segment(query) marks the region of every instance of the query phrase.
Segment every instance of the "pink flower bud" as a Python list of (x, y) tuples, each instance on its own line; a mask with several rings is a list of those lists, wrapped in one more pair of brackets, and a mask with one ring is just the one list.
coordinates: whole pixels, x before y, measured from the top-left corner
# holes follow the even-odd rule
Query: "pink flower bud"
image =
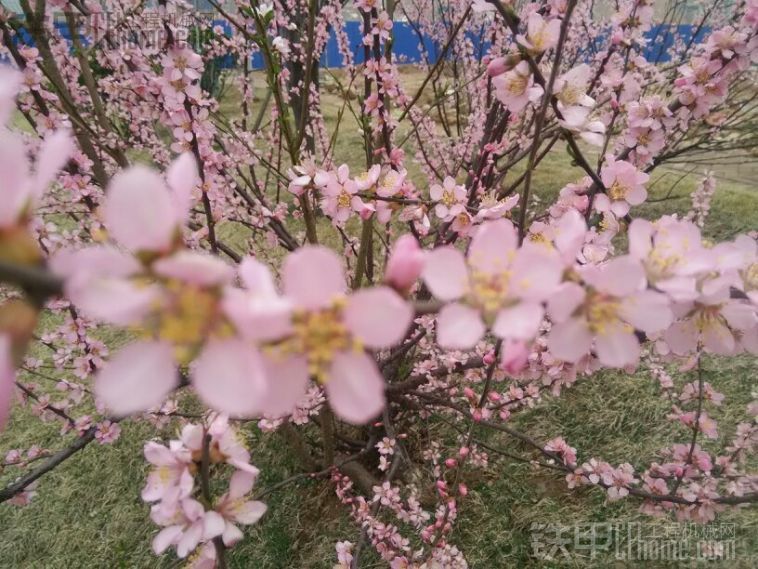
[(459, 454), (461, 457), (465, 457), (469, 455), (470, 449), (467, 447), (461, 447), (459, 450)]
[(458, 491), (461, 496), (465, 496), (468, 494), (468, 490), (466, 485), (461, 483), (458, 487)]
[(493, 402), (497, 402), (500, 401), (501, 397), (499, 393), (494, 391), (490, 391), (487, 396), (489, 400)]
[(508, 55), (508, 56), (493, 58), (487, 66), (487, 72), (490, 77), (495, 77), (513, 69), (520, 61), (520, 57), (516, 55)]
[(466, 398), (469, 399), (474, 399), (475, 397), (475, 393), (471, 388), (467, 387), (465, 387), (463, 391)]
[(524, 369), (528, 362), (529, 350), (524, 342), (509, 342), (504, 344), (500, 367), (510, 375), (515, 375)]
[(407, 293), (419, 277), (423, 269), (424, 263), (424, 257), (423, 252), (415, 238), (410, 234), (405, 234), (397, 240), (388, 261), (385, 276), (385, 282), (403, 294)]
[(480, 409), (477, 409), (473, 412), (472, 417), (475, 422), (479, 422), (483, 419), (482, 413)]
[(366, 221), (371, 218), (371, 217), (375, 212), (375, 208), (371, 205), (363, 204), (360, 210), (359, 214), (362, 220)]
[(447, 460), (446, 458), (445, 465), (449, 468), (454, 468), (457, 464), (457, 463), (456, 459), (452, 458), (448, 458)]
[(487, 72), (490, 77), (494, 77), (502, 74), (507, 71), (506, 66), (506, 61), (505, 57), (498, 57), (491, 60), (487, 67)]
[(485, 365), (489, 365), (495, 361), (495, 357), (493, 352), (489, 351), (491, 352), (486, 353), (483, 358), (483, 362)]

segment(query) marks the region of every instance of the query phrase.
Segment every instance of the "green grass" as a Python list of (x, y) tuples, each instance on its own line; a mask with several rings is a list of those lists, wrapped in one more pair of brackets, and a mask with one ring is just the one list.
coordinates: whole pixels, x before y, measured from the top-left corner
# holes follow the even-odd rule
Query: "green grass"
[[(47, 569), (173, 567), (180, 565), (170, 554), (157, 558), (150, 552), (150, 541), (157, 528), (148, 518), (149, 508), (138, 497), (147, 469), (141, 446), (150, 437), (170, 438), (178, 427), (173, 423), (160, 433), (143, 423), (124, 421), (122, 438), (112, 446), (91, 445), (40, 481), (36, 498), (27, 508), (0, 504), (0, 567)], [(552, 523), (568, 526), (612, 519), (657, 523), (637, 512), (638, 501), (630, 500), (609, 504), (597, 489), (568, 490), (561, 476), (491, 453), (492, 468), (465, 474), (463, 479), (473, 491), (463, 505), (452, 541), (464, 551), (472, 568), (531, 567), (625, 567), (608, 555), (593, 560), (573, 552), (571, 558), (544, 562), (531, 557), (531, 523)], [(542, 405), (514, 416), (514, 425), (542, 441), (561, 435), (580, 451), (580, 462), (596, 455), (614, 464), (632, 459), (638, 469), (659, 458), (662, 447), (689, 439), (686, 431), (665, 421), (671, 406), (658, 396), (655, 381), (642, 371), (633, 374), (603, 373), (584, 380), (558, 398), (547, 398)], [(338, 503), (329, 482), (304, 480), (265, 497), (270, 510), (258, 525), (246, 531), (246, 539), (230, 553), (231, 567), (273, 569), (330, 569), (335, 561), (333, 545), (338, 538), (358, 542), (361, 529), (352, 524)], [(755, 358), (706, 359), (706, 379), (727, 396), (726, 404), (711, 414), (719, 421), (720, 440), (704, 444), (710, 451), (725, 443), (742, 417), (758, 372)], [(739, 183), (719, 183), (705, 235), (713, 239), (725, 239), (756, 226), (758, 192)], [(296, 462), (284, 452), (278, 436), (262, 434), (250, 422), (244, 431), (253, 455), (253, 461), (263, 472), (258, 486), (265, 487), (298, 472)], [(42, 424), (25, 409), (17, 407), (7, 428), (0, 436), (0, 449), (23, 448), (39, 443), (54, 450), (66, 445), (72, 437), (59, 435), (57, 423)], [(559, 145), (534, 175), (535, 210), (549, 203), (563, 185), (582, 176)], [(758, 555), (758, 515), (755, 509), (721, 515), (720, 522), (737, 524), (741, 560), (719, 566), (752, 567), (749, 557)], [(667, 201), (645, 204), (632, 213), (648, 217), (689, 209), (689, 194), (697, 182), (697, 176), (688, 176), (675, 187)], [(364, 155), (354, 123), (347, 112), (336, 154), (356, 171), (363, 165)], [(651, 201), (666, 196), (680, 175), (667, 169), (655, 172)], [(488, 444), (515, 454), (528, 455), (528, 450), (500, 433), (482, 435)], [(223, 237), (242, 249), (248, 234), (232, 227), (221, 227)], [(339, 98), (325, 94), (328, 128), (334, 128)], [(450, 441), (455, 434), (446, 425), (432, 422), (428, 428)], [(319, 227), (324, 240), (336, 244), (340, 239), (326, 223)], [(240, 108), (233, 91), (222, 103), (222, 112)], [(0, 484), (5, 485), (18, 474), (11, 468), (0, 474)], [(380, 567), (374, 555), (366, 553), (361, 567)], [(410, 174), (422, 188), (426, 184), (416, 169)], [(109, 340), (124, 341), (123, 336), (110, 336)], [(43, 327), (53, 324), (46, 318)]]

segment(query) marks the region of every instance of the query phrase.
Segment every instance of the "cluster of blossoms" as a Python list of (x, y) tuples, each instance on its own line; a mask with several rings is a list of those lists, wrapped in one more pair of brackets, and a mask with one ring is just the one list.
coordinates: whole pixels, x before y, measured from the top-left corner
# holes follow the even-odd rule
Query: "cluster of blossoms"
[[(287, 257), (282, 267), (283, 295), (278, 295), (269, 268), (253, 258), (244, 259), (236, 270), (216, 257), (186, 249), (181, 242), (181, 227), (189, 206), (189, 194), (198, 180), (193, 158), (185, 153), (167, 170), (165, 182), (157, 173), (137, 166), (114, 177), (102, 206), (104, 226), (119, 247), (99, 245), (59, 252), (50, 262), (54, 271), (65, 279), (66, 294), (86, 315), (112, 324), (139, 328), (139, 338), (114, 356), (95, 381), (96, 396), (112, 411), (123, 416), (158, 405), (180, 384), (178, 368), (188, 366), (193, 385), (203, 401), (215, 409), (237, 416), (267, 415), (274, 417), (290, 414), (305, 394), (310, 376), (324, 386), (334, 411), (347, 422), (364, 423), (379, 413), (384, 405), (384, 381), (365, 349), (384, 349), (403, 339), (414, 312), (390, 286), (362, 289), (348, 295), (341, 261), (331, 250), (319, 247), (304, 247)], [(232, 286), (236, 275), (245, 287)]]
[[(0, 125), (17, 117), (31, 128), (26, 136), (0, 127), (0, 169), (4, 173), (0, 221), (0, 277), (20, 288), (3, 292), (0, 314), (0, 426), (6, 424), (14, 398), (41, 420), (76, 436), (73, 448), (117, 442), (128, 415), (164, 429), (193, 398), (174, 394), (188, 387), (209, 410), (202, 424), (183, 424), (179, 440), (146, 443), (143, 454), (152, 467), (142, 495), (159, 530), (152, 543), (157, 555), (171, 548), (197, 568), (225, 567), (224, 554), (266, 510), (251, 494), (258, 472), (231, 420), (251, 418), (263, 434), (279, 432), (303, 458), (304, 476), (328, 478), (338, 498), (381, 557), (393, 569), (466, 568), (465, 556), (451, 541), (471, 490), (461, 476), (494, 465), (495, 453), (474, 432), (488, 427), (515, 437), (535, 455), (517, 460), (564, 473), (569, 486), (597, 486), (612, 501), (637, 496), (645, 513), (707, 523), (729, 506), (755, 501), (758, 485), (747, 458), (758, 448), (758, 403), (752, 401), (732, 437), (717, 419), (725, 397), (702, 373), (706, 355), (758, 354), (758, 247), (755, 234), (732, 235), (716, 245), (702, 236), (716, 184), (709, 174), (693, 193), (691, 212), (650, 221), (639, 217), (657, 165), (709, 139), (730, 140), (729, 122), (745, 111), (733, 102), (758, 52), (758, 3), (741, 3), (742, 19), (712, 16), (712, 31), (704, 42), (675, 40), (673, 66), (660, 66), (643, 56), (654, 14), (648, 0), (623, 0), (605, 28), (594, 21), (591, 3), (553, 1), (523, 5), (484, 0), (453, 2), (441, 15), (434, 5), (401, 5), (404, 15), (454, 69), (452, 80), (432, 59), (418, 94), (407, 93), (391, 44), (396, 8), (371, 0), (354, 2), (363, 20), (361, 42), (348, 36), (339, 0), (244, 6), (226, 18), (234, 33), (198, 21), (193, 46), (180, 42), (164, 5), (156, 13), (164, 29), (160, 49), (115, 44), (107, 31), (86, 53), (39, 20), (33, 47), (24, 44), (20, 23), (0, 7), (1, 49), (21, 71), (0, 70)], [(518, 432), (510, 418), (605, 368), (650, 371), (666, 403), (665, 422), (687, 442), (668, 442), (648, 467), (590, 457), (559, 436), (543, 443)], [(31, 475), (14, 478), (0, 495), (21, 506), (35, 497), (37, 473), (74, 455), (35, 445), (9, 451), (0, 467), (16, 472), (50, 459)], [(535, 192), (532, 175), (554, 144), (565, 144), (583, 177), (561, 188), (553, 204)], [(225, 118), (217, 65), (223, 57), (265, 61), (268, 96), (257, 100), (249, 64), (228, 75), (241, 92), (241, 114)], [(354, 113), (366, 156), (366, 166), (341, 164), (336, 141), (343, 117)], [(108, 3), (130, 33), (140, 33), (140, 8), (116, 1)], [(333, 33), (346, 73), (318, 75)], [(342, 540), (336, 546), (338, 567), (358, 566), (361, 546)], [(335, 125), (321, 103), (337, 92), (343, 98)], [(601, 149), (596, 167), (583, 155), (579, 138)], [(36, 336), (34, 327), (43, 308), (54, 316)], [(229, 481), (224, 494), (214, 498), (210, 480)], [(104, 340), (118, 333), (130, 341), (118, 350)], [(437, 437), (436, 425), (449, 425), (458, 435)], [(145, 155), (158, 167), (130, 165)], [(473, 46), (485, 25), (487, 45)], [(341, 255), (320, 243), (342, 243)], [(724, 450), (711, 450), (718, 439), (730, 441)], [(362, 59), (356, 60), (350, 43), (359, 43)], [(24, 354), (33, 339), (42, 351)]]
[[(169, 442), (168, 446), (152, 441), (145, 443), (144, 456), (153, 467), (141, 494), (143, 500), (151, 504), (150, 517), (161, 529), (152, 541), (155, 554), (160, 554), (170, 547), (174, 547), (179, 558), (184, 558), (196, 551), (198, 559), (215, 560), (216, 554), (211, 540), (220, 539), (226, 547), (232, 547), (244, 537), (238, 525), (250, 525), (256, 523), (266, 511), (266, 505), (249, 497), (260, 471), (250, 463), (250, 454), (241, 441), (241, 435), (232, 427), (225, 416), (217, 416), (209, 419), (208, 424), (187, 424), (182, 428), (180, 438)], [(210, 476), (226, 475), (230, 470), (228, 491), (214, 500), (207, 489)]]

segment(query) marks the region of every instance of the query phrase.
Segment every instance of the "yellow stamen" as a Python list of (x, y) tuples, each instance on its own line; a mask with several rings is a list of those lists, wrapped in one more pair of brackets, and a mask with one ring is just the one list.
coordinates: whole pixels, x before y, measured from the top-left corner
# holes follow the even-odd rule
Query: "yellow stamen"
[(344, 299), (339, 299), (334, 301), (330, 307), (319, 310), (300, 310), (293, 313), (293, 332), (291, 336), (282, 342), (269, 348), (270, 353), (283, 355), (300, 354), (305, 355), (308, 363), (308, 370), (311, 376), (321, 383), (325, 383), (328, 378), (328, 371), (335, 356), (340, 352), (350, 351), (358, 352), (363, 350), (363, 345), (359, 340), (353, 337), (343, 322), (342, 315), (344, 308)]

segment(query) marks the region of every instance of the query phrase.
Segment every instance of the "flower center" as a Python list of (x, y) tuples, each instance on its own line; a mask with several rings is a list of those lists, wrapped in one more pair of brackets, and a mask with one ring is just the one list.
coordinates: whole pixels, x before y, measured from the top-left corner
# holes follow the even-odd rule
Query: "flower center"
[(745, 273), (744, 280), (746, 288), (750, 290), (758, 289), (758, 263), (752, 263), (747, 269)]
[(619, 326), (628, 326), (620, 321), (618, 313), (619, 303), (616, 299), (599, 294), (595, 294), (589, 297), (586, 306), (586, 315), (590, 330), (597, 335), (604, 335)]
[(389, 192), (393, 190), (397, 187), (399, 175), (393, 170), (392, 170), (386, 174), (380, 182), (380, 188), (386, 192)]
[(510, 76), (506, 86), (509, 93), (516, 96), (521, 95), (525, 92), (527, 85), (527, 77), (524, 76), (518, 73), (515, 73)]
[(674, 268), (679, 265), (682, 259), (680, 255), (667, 251), (663, 251), (659, 248), (654, 248), (649, 254), (646, 262), (646, 266), (651, 276), (657, 278), (661, 278), (669, 275)]
[(441, 201), (445, 206), (449, 207), (453, 205), (457, 202), (453, 191), (448, 190), (444, 190)]
[(348, 192), (342, 191), (338, 197), (337, 203), (340, 208), (349, 208), (351, 203), (352, 197)]
[(707, 330), (712, 329), (720, 330), (724, 327), (721, 325), (722, 319), (720, 312), (722, 305), (699, 305), (694, 318), (694, 322), (697, 328), (701, 333)]
[(572, 85), (566, 85), (561, 91), (559, 96), (562, 102), (567, 105), (573, 105), (577, 103), (583, 91)]
[(629, 189), (623, 185), (616, 181), (612, 185), (608, 190), (609, 197), (613, 200), (624, 200)]
[(339, 299), (334, 301), (330, 307), (324, 309), (308, 311), (302, 310), (293, 313), (293, 335), (281, 344), (282, 352), (287, 353), (303, 354), (307, 359), (309, 372), (319, 383), (325, 383), (328, 377), (328, 370), (336, 354), (347, 351), (361, 351), (363, 347), (360, 341), (353, 337), (343, 322), (342, 317), (344, 306), (344, 299)]
[(493, 315), (505, 304), (509, 294), (511, 273), (506, 270), (496, 273), (488, 273), (472, 271), (470, 278), (471, 282), (471, 300), (474, 305), (478, 307), (487, 315)]
[(220, 336), (230, 333), (229, 324), (221, 318), (218, 308), (218, 295), (215, 291), (194, 286), (174, 280), (168, 280), (164, 286), (168, 294), (148, 319), (146, 336), (170, 342), (174, 347), (177, 363), (188, 365), (199, 349), (210, 335)]
[(165, 485), (173, 478), (173, 474), (171, 469), (167, 466), (161, 466), (156, 469), (159, 479), (161, 483)]

